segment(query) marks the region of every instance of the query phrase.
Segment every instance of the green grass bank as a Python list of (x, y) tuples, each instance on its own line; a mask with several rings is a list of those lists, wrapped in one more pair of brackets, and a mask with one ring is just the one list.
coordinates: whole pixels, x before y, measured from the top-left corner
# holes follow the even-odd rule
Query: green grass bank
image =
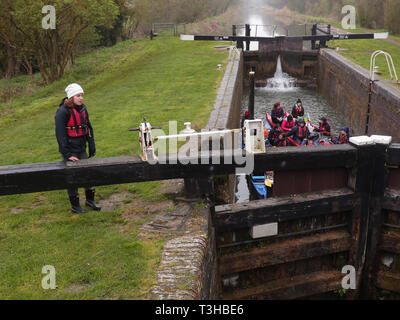
[[(206, 42), (185, 42), (175, 38), (160, 37), (153, 41), (142, 39), (123, 42), (111, 48), (99, 49), (77, 58), (74, 65), (68, 69), (63, 79), (46, 87), (37, 87), (28, 76), (0, 81), (0, 165), (60, 161), (54, 127), (54, 116), (60, 102), (65, 95), (64, 89), (70, 82), (78, 82), (85, 89), (85, 100), (94, 130), (98, 158), (139, 154), (138, 133), (127, 132), (129, 128), (136, 127), (145, 117), (153, 125), (161, 125), (167, 134), (169, 120), (178, 120), (178, 129), (184, 129), (183, 121), (191, 121), (194, 127), (201, 128), (207, 123), (224, 71), (217, 68), (218, 64), (226, 65), (228, 54), (213, 47), (216, 43)], [(162, 202), (167, 200), (164, 194), (159, 192), (162, 182), (143, 183), (97, 187), (96, 200), (107, 199), (118, 193), (128, 195), (114, 210), (75, 215), (70, 212), (70, 205), (65, 191), (60, 191), (0, 197), (0, 299), (145, 299), (153, 282), (167, 236), (140, 237), (140, 226), (150, 218), (143, 213), (132, 219), (125, 219), (127, 211), (134, 212), (136, 202)], [(56, 269), (57, 290), (43, 290), (41, 284), (44, 276), (41, 272), (44, 265), (53, 265)], [(166, 206), (165, 210), (174, 209)]]

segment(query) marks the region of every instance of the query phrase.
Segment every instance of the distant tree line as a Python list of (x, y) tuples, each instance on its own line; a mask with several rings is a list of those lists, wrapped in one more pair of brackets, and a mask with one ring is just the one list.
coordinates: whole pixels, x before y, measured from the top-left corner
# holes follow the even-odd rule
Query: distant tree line
[(189, 23), (201, 20), (205, 18), (217, 15), (226, 11), (229, 6), (236, 2), (233, 0), (130, 0), (131, 6), (135, 8), (133, 15), (130, 16), (128, 22), (125, 26), (127, 34), (143, 33), (146, 34), (150, 32), (152, 23), (162, 22), (181, 23)]
[(354, 5), (357, 10), (357, 21), (360, 26), (374, 29), (385, 28), (393, 33), (400, 34), (400, 0), (268, 0), (273, 6), (280, 7), (286, 6), (290, 9), (298, 12), (315, 16), (319, 16), (328, 17), (341, 20), (342, 16), (341, 11), (342, 7), (346, 5)]
[[(61, 78), (69, 63), (73, 62), (75, 56), (99, 46), (111, 46), (120, 41), (150, 33), (152, 23), (158, 22), (188, 23), (223, 13), (235, 0), (0, 0), (0, 78), (4, 77), (8, 78), (24, 74), (32, 75), (36, 72), (40, 72), (43, 82), (48, 84)], [(56, 29), (43, 29), (42, 20), (45, 16), (41, 9), (46, 5), (54, 6), (56, 10)]]

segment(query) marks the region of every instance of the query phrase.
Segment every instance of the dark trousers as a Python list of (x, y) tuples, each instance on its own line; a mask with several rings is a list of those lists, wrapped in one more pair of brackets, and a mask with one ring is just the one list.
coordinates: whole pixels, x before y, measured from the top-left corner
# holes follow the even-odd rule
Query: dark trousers
[(295, 139), (298, 143), (303, 144), (305, 138), (297, 137)]
[[(68, 196), (71, 197), (75, 197), (79, 195), (78, 190), (78, 188), (75, 188), (71, 189), (67, 189)], [(73, 156), (74, 156), (81, 160), (88, 159), (88, 155), (87, 155), (86, 151), (85, 151), (78, 154), (73, 154)], [(87, 192), (96, 190), (95, 189), (94, 187), (88, 187), (90, 188), (85, 188), (86, 193)], [(63, 158), (64, 161), (70, 161), (67, 159)]]

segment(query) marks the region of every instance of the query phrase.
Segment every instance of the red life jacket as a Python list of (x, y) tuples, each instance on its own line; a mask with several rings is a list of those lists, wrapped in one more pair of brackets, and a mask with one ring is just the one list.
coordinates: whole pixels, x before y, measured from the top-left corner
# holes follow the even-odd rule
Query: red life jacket
[(285, 147), (287, 144), (286, 139), (282, 139), (284, 140), (279, 140), (277, 144), (279, 147)]
[(283, 121), (282, 127), (283, 131), (289, 131), (295, 126), (295, 122), (292, 120), (290, 123), (287, 119)]
[(76, 108), (67, 108), (70, 114), (70, 118), (68, 122), (66, 127), (67, 131), (67, 135), (72, 138), (80, 137), (85, 136), (88, 134), (88, 129), (87, 124), (88, 124), (86, 108), (84, 107), (83, 106), (79, 112)]
[(349, 143), (349, 139), (348, 139), (347, 135), (342, 135), (342, 134), (340, 135), (339, 144), (347, 144)]
[(279, 135), (284, 133), (283, 132), (282, 130), (275, 129), (274, 131), (273, 129), (273, 134), (272, 139), (279, 139)]
[(302, 107), (296, 107), (296, 115), (298, 116), (302, 114), (304, 110)]
[(328, 126), (330, 127), (329, 124), (328, 122), (325, 123), (321, 125), (321, 123), (319, 127), (320, 132), (330, 132), (330, 128), (329, 129), (328, 131)]
[(298, 126), (298, 137), (301, 138), (305, 138), (306, 136), (306, 131), (307, 129), (305, 125), (303, 128), (300, 126)]
[(283, 117), (284, 115), (283, 108), (279, 109), (281, 110), (276, 109), (275, 112), (277, 117)]

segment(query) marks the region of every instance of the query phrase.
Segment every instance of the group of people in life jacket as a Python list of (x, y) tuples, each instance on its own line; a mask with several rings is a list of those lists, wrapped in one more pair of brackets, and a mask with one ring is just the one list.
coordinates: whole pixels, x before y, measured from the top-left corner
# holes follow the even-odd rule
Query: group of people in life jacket
[[(314, 128), (313, 133), (312, 134), (306, 124), (304, 117), (305, 112), (302, 101), (299, 98), (295, 105), (293, 106), (291, 114), (285, 112), (280, 102), (275, 103), (271, 112), (270, 117), (272, 121), (271, 129), (269, 130), (265, 127), (264, 132), (266, 147), (282, 147), (291, 145), (288, 140), (289, 137), (300, 145), (304, 146), (333, 144), (345, 144), (349, 143), (350, 131), (348, 127), (343, 127), (340, 131), (339, 135), (335, 138), (331, 136), (331, 128), (328, 120), (324, 117), (319, 118), (319, 127), (309, 124)], [(245, 120), (248, 119), (248, 109), (242, 119), (242, 128)], [(269, 118), (268, 113), (265, 117)]]

